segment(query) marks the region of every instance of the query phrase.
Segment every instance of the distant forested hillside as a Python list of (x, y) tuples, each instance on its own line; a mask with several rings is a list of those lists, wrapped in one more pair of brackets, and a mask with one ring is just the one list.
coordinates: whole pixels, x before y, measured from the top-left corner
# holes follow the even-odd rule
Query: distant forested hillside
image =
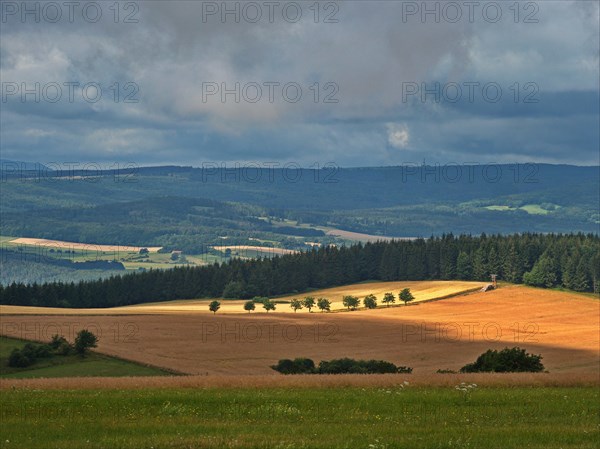
[(95, 280), (116, 275), (124, 270), (122, 264), (100, 261), (93, 263), (73, 263), (67, 260), (32, 257), (28, 257), (2, 249), (0, 253), (0, 285), (8, 285), (18, 279), (25, 283), (79, 282), (85, 280)]
[(452, 279), (488, 281), (490, 274), (497, 274), (501, 280), (544, 287), (563, 287), (578, 291), (592, 291), (600, 279), (600, 236), (579, 234), (562, 235), (524, 234), (505, 236), (460, 236), (446, 235), (425, 240), (381, 242), (355, 245), (350, 247), (325, 247), (307, 252), (266, 259), (244, 261), (235, 259), (227, 263), (200, 267), (185, 267), (112, 277), (99, 281), (74, 284), (56, 283), (37, 285), (12, 284), (7, 287), (0, 287), (0, 304), (41, 306), (102, 307), (119, 306), (154, 301), (208, 297), (250, 298), (256, 296), (272, 296), (377, 279), (387, 281), (401, 280)]
[[(148, 167), (114, 171), (77, 171), (19, 170), (3, 166), (0, 235), (48, 238), (89, 243), (160, 246), (196, 254), (225, 235), (232, 244), (247, 244), (253, 238), (269, 241), (286, 248), (300, 248), (303, 244), (294, 237), (324, 237), (317, 226), (337, 228), (370, 234), (403, 237), (426, 237), (451, 232), (458, 233), (571, 232), (598, 232), (600, 224), (599, 200), (600, 184), (599, 168), (541, 164), (424, 166), (411, 164), (398, 167), (366, 168), (338, 168), (333, 164), (324, 169), (266, 168), (257, 169), (250, 166), (235, 168)], [(321, 238), (320, 243), (330, 243), (334, 240)]]
[(304, 247), (303, 242), (294, 241), (293, 236), (312, 237), (324, 237), (323, 231), (285, 226), (274, 226), (262, 207), (236, 203), (227, 203), (201, 198), (173, 197), (162, 196), (132, 201), (90, 206), (49, 209), (38, 209), (4, 214), (2, 221), (2, 235), (45, 238), (68, 241), (141, 246), (161, 246), (168, 250), (184, 250), (189, 254), (201, 254), (209, 251), (209, 246), (223, 244), (225, 236), (229, 245), (247, 244), (250, 237), (276, 241), (284, 248), (296, 249)]

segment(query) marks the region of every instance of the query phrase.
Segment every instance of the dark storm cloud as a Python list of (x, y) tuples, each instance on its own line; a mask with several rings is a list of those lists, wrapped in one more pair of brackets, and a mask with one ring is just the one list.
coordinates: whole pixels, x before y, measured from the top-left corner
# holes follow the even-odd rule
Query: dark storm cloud
[[(381, 165), (415, 161), (538, 161), (592, 164), (598, 162), (598, 2), (522, 2), (516, 12), (503, 2), (498, 21), (486, 1), (470, 16), (465, 2), (456, 2), (463, 16), (455, 21), (448, 3), (429, 2), (424, 8), (435, 13), (421, 14), (422, 2), (321, 2), (317, 24), (313, 2), (298, 2), (302, 15), (294, 24), (294, 5), (283, 15), (282, 9), (292, 2), (281, 2), (271, 18), (264, 2), (256, 2), (264, 16), (254, 24), (245, 19), (254, 17), (247, 3), (239, 3), (241, 16), (212, 14), (223, 2), (145, 2), (119, 3), (118, 24), (109, 3), (101, 3), (102, 18), (93, 24), (76, 12), (74, 19), (50, 23), (43, 15), (37, 24), (31, 16), (5, 15), (2, 21), (0, 71), (5, 96), (2, 103), (2, 158), (36, 160), (135, 161), (139, 163), (197, 164), (211, 160), (297, 161), (303, 164), (332, 161), (340, 165)], [(41, 94), (52, 95), (53, 82), (64, 88), (60, 100), (53, 102), (9, 92), (24, 84), (29, 88), (40, 82)], [(464, 83), (493, 83), (502, 89), (502, 98), (494, 102), (478, 89), (470, 99)], [(282, 86), (293, 82), (303, 90), (297, 102), (287, 101)], [(220, 92), (209, 96), (208, 87), (233, 89), (240, 82), (239, 102), (229, 93), (222, 102)], [(95, 89), (88, 87), (87, 98), (81, 88), (88, 83), (100, 83), (102, 99), (89, 101)], [(65, 82), (79, 82), (70, 100)], [(454, 85), (464, 86), (460, 98), (450, 97)], [(257, 93), (256, 86), (262, 89), (262, 98), (254, 103), (247, 99)], [(128, 14), (138, 22), (124, 23)]]

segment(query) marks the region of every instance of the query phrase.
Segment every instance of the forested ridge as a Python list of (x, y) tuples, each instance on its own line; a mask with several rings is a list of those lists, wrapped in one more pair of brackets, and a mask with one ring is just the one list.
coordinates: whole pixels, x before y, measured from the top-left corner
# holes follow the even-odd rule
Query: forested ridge
[[(599, 209), (600, 167), (530, 164), (445, 165), (406, 165), (393, 167), (329, 168), (300, 170), (235, 168), (143, 167), (121, 171), (45, 171), (28, 173), (14, 165), (0, 166), (2, 181), (0, 235), (49, 239), (113, 245), (162, 246), (169, 250), (182, 250), (187, 254), (200, 254), (209, 246), (219, 244), (219, 237), (227, 236), (231, 244), (247, 245), (250, 238), (277, 241), (283, 248), (299, 249), (296, 236), (315, 238), (322, 243), (335, 243), (329, 237), (320, 235), (317, 226), (384, 236), (407, 237), (425, 237), (450, 232), (456, 234), (478, 234), (485, 229), (489, 234), (597, 232), (600, 219)], [(282, 228), (282, 219), (298, 223)]]
[(243, 260), (235, 259), (226, 263), (197, 267), (181, 267), (111, 277), (103, 280), (74, 283), (14, 284), (0, 288), (0, 304), (65, 307), (112, 307), (148, 302), (209, 297), (246, 298), (257, 296), (271, 296), (306, 291), (313, 288), (324, 288), (370, 280), (394, 281), (401, 280), (453, 279), (487, 281), (492, 273), (497, 274), (500, 280), (544, 287), (562, 287), (577, 291), (592, 291), (600, 279), (600, 236), (593, 234), (525, 234), (506, 235), (456, 236), (451, 234), (424, 239), (359, 244), (347, 247), (330, 246), (271, 259)]

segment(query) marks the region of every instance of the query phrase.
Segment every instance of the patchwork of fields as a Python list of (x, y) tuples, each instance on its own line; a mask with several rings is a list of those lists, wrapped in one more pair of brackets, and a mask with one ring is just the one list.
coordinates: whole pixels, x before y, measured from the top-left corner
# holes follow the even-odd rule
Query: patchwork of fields
[[(71, 334), (80, 328), (88, 328), (100, 336), (98, 351), (135, 361), (191, 374), (238, 375), (277, 375), (269, 366), (283, 358), (308, 357), (316, 361), (342, 357), (382, 359), (413, 367), (415, 374), (433, 374), (439, 369), (457, 370), (489, 348), (520, 346), (535, 354), (542, 354), (544, 364), (551, 373), (598, 374), (600, 302), (591, 296), (506, 285), (495, 291), (465, 295), (414, 305), (339, 313), (219, 313), (213, 316), (205, 311), (192, 312), (189, 308), (171, 309), (166, 313), (150, 312), (152, 305), (100, 310), (80, 310), (78, 314), (28, 315), (8, 315), (24, 311), (2, 307), (2, 333), (14, 337), (45, 340), (55, 333)], [(338, 289), (338, 294), (377, 292), (376, 288), (397, 290), (399, 283), (387, 284), (359, 284)], [(49, 310), (29, 310), (45, 314)]]
[[(562, 448), (595, 449), (598, 442), (600, 317), (600, 302), (593, 296), (504, 284), (494, 292), (471, 292), (479, 283), (441, 282), (364, 283), (314, 292), (314, 296), (328, 296), (339, 310), (343, 294), (362, 296), (410, 287), (419, 301), (412, 305), (334, 313), (292, 313), (285, 303), (276, 312), (247, 314), (241, 310), (241, 301), (226, 302), (217, 315), (209, 314), (205, 301), (178, 301), (110, 309), (58, 309), (1, 307), (0, 334), (44, 342), (57, 332), (72, 340), (80, 329), (87, 328), (100, 337), (98, 352), (140, 363), (191, 374), (187, 376), (152, 375), (151, 368), (119, 362), (114, 375), (143, 377), (71, 377), (35, 378), (35, 369), (15, 378), (0, 378), (2, 433), (0, 448), (50, 449), (151, 448), (179, 449), (196, 448), (406, 448)], [(316, 360), (344, 357), (383, 359), (415, 368), (413, 374), (281, 376), (268, 367), (280, 358), (308, 357)], [(438, 374), (439, 368), (457, 370), (487, 349), (519, 346), (542, 356), (548, 373), (518, 373)], [(100, 363), (108, 369), (103, 355), (91, 355), (88, 361), (42, 368), (40, 373), (89, 376), (89, 366)]]

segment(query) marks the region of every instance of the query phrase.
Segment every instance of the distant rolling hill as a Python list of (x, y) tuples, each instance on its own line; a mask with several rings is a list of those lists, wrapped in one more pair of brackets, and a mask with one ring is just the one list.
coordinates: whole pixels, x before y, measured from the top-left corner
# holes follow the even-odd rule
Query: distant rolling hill
[(597, 232), (600, 224), (599, 201), (599, 167), (539, 164), (422, 166), (410, 165), (391, 167), (302, 169), (286, 168), (256, 168), (256, 164), (236, 168), (218, 167), (213, 164), (200, 168), (170, 166), (160, 167), (130, 167), (119, 170), (53, 170), (41, 177), (34, 172), (7, 170), (2, 171), (1, 234), (109, 244), (150, 245), (195, 252), (202, 245), (216, 244), (219, 238), (228, 237), (236, 244), (247, 244), (255, 239), (271, 241), (273, 245), (293, 248), (311, 239), (331, 244), (336, 238), (323, 236), (323, 229), (335, 228), (375, 235), (403, 237), (438, 235), (444, 233), (582, 232)]

